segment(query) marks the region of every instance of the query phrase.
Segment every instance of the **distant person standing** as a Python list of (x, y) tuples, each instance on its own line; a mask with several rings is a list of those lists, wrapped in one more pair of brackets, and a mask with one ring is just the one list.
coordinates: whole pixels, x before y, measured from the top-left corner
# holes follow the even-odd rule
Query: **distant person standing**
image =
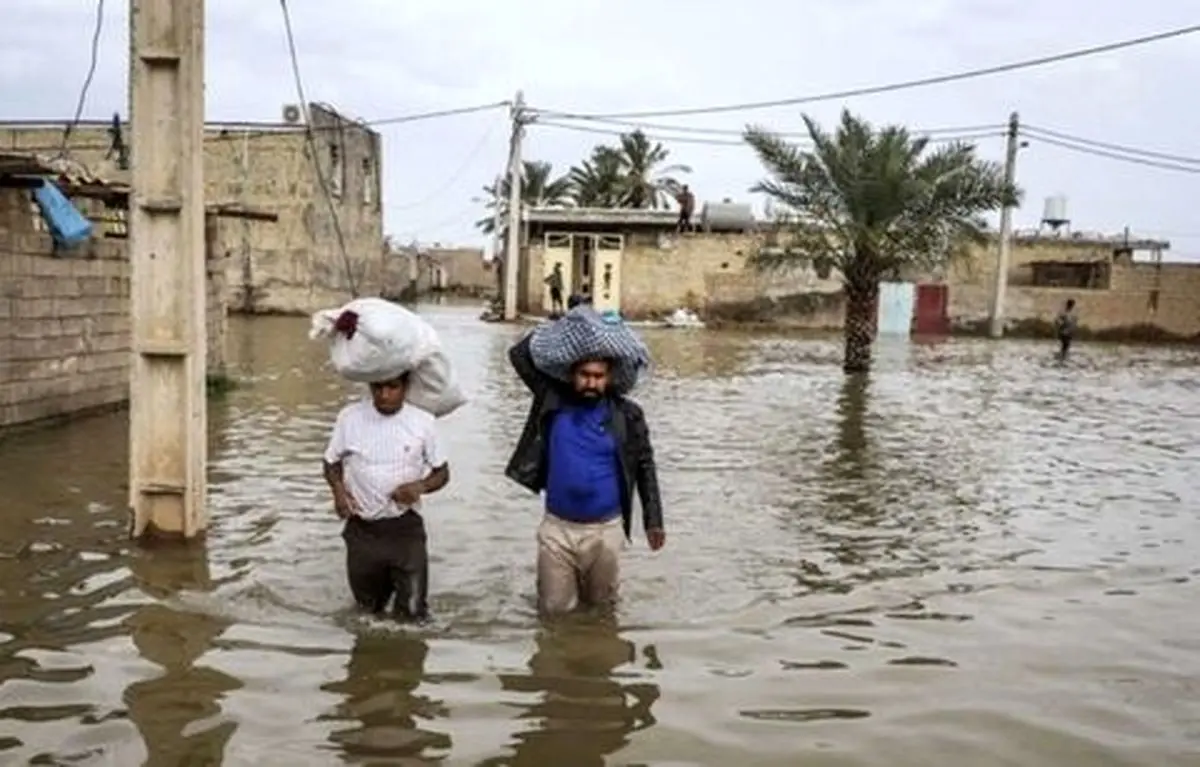
[(549, 288), (551, 303), (551, 314), (561, 314), (564, 310), (563, 294), (564, 286), (564, 281), (562, 271), (562, 263), (557, 261), (551, 273), (544, 281)]
[(694, 196), (687, 185), (683, 185), (680, 191), (676, 197), (676, 200), (680, 207), (679, 217), (677, 225), (677, 232), (692, 231), (693, 227), (691, 221), (694, 212), (695, 200)]
[(1074, 299), (1068, 299), (1065, 303), (1063, 310), (1059, 313), (1055, 320), (1055, 331), (1060, 344), (1059, 359), (1064, 361), (1067, 357), (1077, 328), (1078, 320)]

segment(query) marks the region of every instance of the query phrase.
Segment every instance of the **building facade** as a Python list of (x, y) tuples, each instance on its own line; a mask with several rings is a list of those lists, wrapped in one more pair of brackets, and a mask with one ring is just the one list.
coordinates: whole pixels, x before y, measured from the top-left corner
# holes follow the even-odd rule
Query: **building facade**
[[(273, 124), (239, 123), (209, 123), (205, 139), (205, 171), (206, 202), (209, 208), (250, 208), (277, 214), (277, 222), (223, 219), (217, 229), (217, 253), (224, 261), (230, 310), (251, 313), (305, 313), (346, 301), (352, 285), (364, 296), (379, 293), (383, 259), (382, 172), (382, 137), (363, 123), (347, 118), (328, 106), (315, 104), (310, 106), (311, 135), (302, 121)], [(124, 178), (130, 142), (127, 126), (90, 122), (74, 128), (66, 143), (70, 156), (95, 173), (114, 179)], [(56, 153), (63, 144), (63, 125), (20, 121), (0, 123), (0, 150)]]
[[(766, 248), (779, 247), (780, 233), (759, 225), (676, 234), (676, 214), (661, 211), (534, 209), (525, 214), (519, 285), (519, 309), (530, 314), (546, 314), (551, 304), (546, 279), (558, 263), (568, 292), (590, 293), (597, 308), (617, 310), (631, 319), (659, 318), (681, 307), (696, 310), (712, 322), (761, 323), (818, 329), (841, 328), (844, 309), (839, 272), (806, 259), (787, 270), (763, 273), (747, 263), (748, 257)], [(1067, 299), (1074, 298), (1079, 309), (1081, 333), (1103, 338), (1200, 339), (1200, 264), (1165, 260), (1170, 243), (1122, 234), (1026, 232), (1013, 236), (1005, 314), (1012, 333), (1044, 334)], [(910, 285), (911, 297), (905, 303), (916, 332), (971, 331), (986, 327), (993, 292), (998, 244), (994, 239), (937, 275), (902, 275), (882, 292), (889, 301)]]
[[(118, 225), (106, 222), (108, 214), (126, 204), (128, 189), (97, 181), (61, 186), (81, 212), (96, 223), (91, 240), (67, 251), (56, 247), (36, 209), (27, 182), (50, 174), (35, 161), (24, 168), (0, 152), (0, 402), (0, 435), (11, 428), (123, 404), (128, 399), (131, 360), (130, 265), (126, 238)], [(206, 275), (206, 360), (208, 373), (221, 377), (225, 370), (226, 304), (224, 264), (208, 257)]]
[(589, 294), (598, 310), (615, 310), (634, 320), (660, 317), (683, 307), (699, 312), (711, 319), (744, 322), (782, 322), (814, 327), (840, 326), (840, 277), (835, 273), (821, 273), (809, 263), (783, 272), (763, 273), (747, 265), (747, 259), (768, 243), (766, 236), (740, 221), (728, 225), (710, 224), (700, 232), (676, 233), (677, 212), (640, 210), (534, 209), (525, 213), (524, 247), (520, 264), (518, 300), (520, 311), (544, 315), (550, 307), (549, 287), (544, 282), (559, 264), (568, 293)]

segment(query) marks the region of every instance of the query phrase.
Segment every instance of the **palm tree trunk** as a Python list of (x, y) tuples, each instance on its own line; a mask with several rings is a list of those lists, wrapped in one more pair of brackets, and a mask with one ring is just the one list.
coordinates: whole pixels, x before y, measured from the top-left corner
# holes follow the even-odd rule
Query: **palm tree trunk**
[(843, 370), (847, 373), (860, 373), (869, 371), (872, 359), (872, 347), (877, 328), (877, 314), (879, 287), (878, 281), (873, 279), (862, 280), (846, 281), (845, 287), (844, 352)]

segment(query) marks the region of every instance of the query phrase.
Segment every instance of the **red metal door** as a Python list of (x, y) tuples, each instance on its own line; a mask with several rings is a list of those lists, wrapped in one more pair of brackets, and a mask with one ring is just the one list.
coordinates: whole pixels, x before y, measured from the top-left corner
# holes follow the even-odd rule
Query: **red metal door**
[(913, 332), (917, 335), (947, 334), (949, 330), (948, 303), (948, 284), (917, 284), (916, 289), (916, 301)]

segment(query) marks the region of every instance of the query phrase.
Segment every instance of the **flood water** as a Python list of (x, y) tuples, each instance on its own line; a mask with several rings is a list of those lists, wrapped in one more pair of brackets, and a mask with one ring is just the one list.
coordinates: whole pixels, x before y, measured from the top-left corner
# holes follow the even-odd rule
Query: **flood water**
[(1050, 345), (1026, 343), (880, 344), (876, 370), (865, 383), (842, 376), (837, 339), (647, 330), (659, 369), (639, 395), (654, 429), (669, 530), (668, 548), (651, 556), (639, 531), (627, 555), (619, 625), (580, 620), (543, 628), (533, 612), (535, 499), (504, 479), (501, 471), (529, 403), (504, 358), (518, 328), (478, 323), (475, 308), (430, 307), (474, 401), (441, 424), (455, 476), (450, 487), (427, 502), (436, 624), (418, 632), (360, 620), (349, 610), (341, 539), (318, 465), (332, 416), (350, 391), (322, 368), (325, 350), (307, 341), (304, 319), (235, 320), (229, 348), (243, 386), (211, 405), (210, 532), (206, 550), (140, 550), (125, 540), (126, 423), (122, 414), (98, 417), (0, 442), (0, 764), (81, 765), (629, 765), (976, 767), (1061, 765), (1167, 767), (1200, 763), (1200, 355), (1192, 351), (1082, 345), (1065, 367), (1054, 363)]

